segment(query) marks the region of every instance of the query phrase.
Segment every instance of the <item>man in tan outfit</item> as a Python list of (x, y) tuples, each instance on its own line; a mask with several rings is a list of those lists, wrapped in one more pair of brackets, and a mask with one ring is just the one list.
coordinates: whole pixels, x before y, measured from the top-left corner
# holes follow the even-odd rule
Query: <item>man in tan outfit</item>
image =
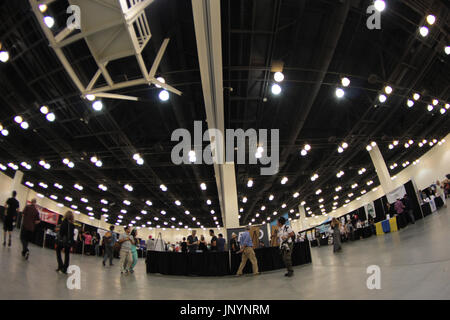
[(254, 275), (258, 275), (259, 274), (258, 269), (258, 265), (254, 250), (253, 249), (253, 243), (249, 233), (250, 227), (251, 226), (246, 226), (246, 230), (241, 236), (240, 243), (241, 249), (238, 253), (242, 252), (242, 260), (236, 275), (241, 276), (244, 268), (248, 259), (249, 259), (252, 264), (253, 273)]

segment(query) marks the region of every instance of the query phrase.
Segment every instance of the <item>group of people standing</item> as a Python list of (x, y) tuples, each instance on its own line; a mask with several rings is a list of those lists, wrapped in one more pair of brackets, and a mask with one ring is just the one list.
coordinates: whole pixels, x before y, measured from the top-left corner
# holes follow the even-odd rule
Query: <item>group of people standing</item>
[[(208, 250), (221, 252), (225, 251), (226, 240), (224, 239), (222, 234), (219, 234), (217, 238), (212, 229), (208, 231), (211, 237), (209, 245), (206, 241), (205, 237), (201, 234), (200, 241), (196, 235), (196, 230), (193, 230), (191, 235), (188, 236), (187, 239), (183, 238), (183, 242), (181, 247), (183, 252), (196, 252), (198, 251), (207, 252)], [(184, 241), (186, 244), (184, 245)]]
[[(64, 215), (61, 224), (56, 226), (56, 249), (57, 267), (56, 271), (66, 274), (70, 263), (70, 254), (76, 243), (83, 240), (86, 252), (94, 251), (95, 255), (99, 256), (100, 238), (98, 233), (82, 232), (76, 229), (73, 211), (67, 211)], [(120, 268), (121, 274), (133, 273), (138, 260), (137, 250), (138, 246), (137, 229), (132, 230), (128, 225), (124, 229), (125, 233), (121, 234), (118, 240), (113, 225), (103, 237), (104, 252), (102, 264), (106, 267), (106, 263), (109, 259), (109, 265), (113, 266), (114, 251), (116, 246), (120, 248)], [(239, 241), (234, 232), (228, 248), (233, 253), (242, 255), (242, 260), (237, 272), (237, 276), (242, 275), (247, 260), (251, 261), (254, 275), (259, 274), (257, 260), (253, 247), (253, 243), (249, 231), (251, 226), (247, 226)], [(220, 252), (225, 251), (226, 241), (221, 233), (217, 237), (212, 229), (208, 231), (211, 238), (209, 245), (202, 234), (199, 240), (195, 230), (179, 244), (181, 252), (215, 251)], [(36, 225), (40, 223), (39, 213), (36, 207), (36, 199), (32, 199), (23, 211), (22, 225), (20, 237), (23, 246), (22, 255), (25, 259), (29, 258), (28, 244), (31, 239)], [(293, 273), (291, 257), (295, 234), (282, 216), (278, 221), (279, 229), (278, 233), (282, 257), (288, 271), (285, 275), (291, 277)], [(9, 234), (8, 246), (11, 247), (11, 234), (17, 215), (19, 204), (16, 198), (17, 194), (14, 190), (12, 196), (5, 203), (4, 237), (3, 246), (6, 246), (6, 239)], [(64, 252), (64, 259), (61, 257)]]

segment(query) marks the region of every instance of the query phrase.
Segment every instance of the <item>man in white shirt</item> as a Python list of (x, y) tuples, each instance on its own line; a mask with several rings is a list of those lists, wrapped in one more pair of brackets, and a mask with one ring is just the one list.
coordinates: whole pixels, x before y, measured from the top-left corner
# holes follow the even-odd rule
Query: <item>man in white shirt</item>
[(278, 219), (278, 226), (279, 228), (278, 235), (280, 242), (280, 248), (283, 260), (288, 272), (284, 275), (288, 277), (292, 277), (294, 272), (292, 266), (292, 261), (291, 256), (293, 248), (293, 243), (292, 238), (295, 234), (290, 226), (286, 224), (286, 220), (283, 216)]

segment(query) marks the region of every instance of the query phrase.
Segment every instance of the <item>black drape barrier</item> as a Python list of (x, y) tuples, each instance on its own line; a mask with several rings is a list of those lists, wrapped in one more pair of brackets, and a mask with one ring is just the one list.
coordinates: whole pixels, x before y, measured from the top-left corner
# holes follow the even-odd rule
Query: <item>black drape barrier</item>
[(229, 274), (229, 257), (228, 252), (216, 252), (194, 253), (161, 252), (155, 251), (148, 251), (146, 260), (147, 268), (147, 273), (159, 273), (169, 275), (178, 275), (217, 276), (221, 276)]
[(328, 236), (324, 238), (320, 237), (320, 240), (319, 241), (321, 246), (325, 246), (328, 245), (328, 241), (329, 237)]
[(440, 197), (436, 197), (434, 198), (435, 204), (437, 209), (441, 208), (444, 204), (443, 199), (439, 196)]
[(374, 232), (373, 231), (374, 226), (369, 225), (369, 226), (363, 228), (362, 231), (362, 236), (363, 238), (367, 238), (371, 236)]
[(375, 223), (386, 219), (385, 210), (382, 199), (381, 198), (374, 201), (375, 212), (376, 214), (375, 220), (374, 218)]
[[(147, 273), (159, 273), (169, 275), (221, 276), (235, 274), (241, 261), (241, 254), (231, 254), (231, 260), (228, 252), (183, 253), (148, 251), (146, 260), (147, 268)], [(283, 268), (284, 266), (281, 256), (280, 251), (278, 247), (255, 248), (255, 252), (258, 262), (259, 271), (263, 272)], [(292, 260), (294, 266), (311, 262), (311, 257), (309, 244), (306, 240), (305, 242), (295, 243), (293, 247)], [(243, 272), (248, 273), (252, 272), (251, 264), (249, 260)]]
[(399, 214), (396, 216), (396, 220), (398, 229), (405, 228), (407, 226), (408, 222), (408, 218), (406, 216), (407, 213), (405, 212), (401, 214)]
[(366, 212), (364, 207), (360, 207), (357, 211), (358, 211), (358, 216), (360, 220), (360, 221), (364, 221), (367, 220), (368, 216), (367, 218)]
[(427, 203), (425, 203), (421, 205), (422, 211), (424, 216), (427, 216), (431, 214), (432, 213), (431, 206), (430, 204), (426, 202)]
[(411, 207), (413, 209), (413, 213), (415, 218), (415, 220), (421, 219), (423, 218), (421, 208), (412, 181), (408, 181), (408, 182), (404, 184), (405, 189), (409, 198)]
[(362, 235), (363, 228), (359, 228), (355, 229), (353, 233), (354, 233), (353, 239), (351, 240), (360, 240), (360, 239)]

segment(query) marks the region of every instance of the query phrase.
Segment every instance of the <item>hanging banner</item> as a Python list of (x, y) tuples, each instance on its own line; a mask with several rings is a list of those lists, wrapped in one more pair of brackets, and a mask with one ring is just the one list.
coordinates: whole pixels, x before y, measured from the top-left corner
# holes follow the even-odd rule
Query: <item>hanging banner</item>
[(371, 202), (365, 205), (364, 204), (364, 209), (367, 217), (368, 219), (370, 215), (374, 220), (376, 216), (376, 215), (374, 202)]
[[(60, 214), (51, 210), (48, 209), (40, 206), (36, 204), (35, 206), (39, 213), (40, 220), (54, 225), (57, 225), (59, 217)], [(27, 205), (29, 205), (32, 203), (29, 201), (27, 201)]]
[(406, 193), (406, 189), (405, 189), (404, 185), (403, 185), (386, 194), (387, 199), (391, 204), (396, 202), (395, 201), (398, 199), (402, 199)]
[[(258, 225), (259, 229), (259, 240), (263, 242), (265, 246), (269, 246), (269, 238), (267, 234), (267, 229), (265, 225)], [(240, 227), (242, 228), (235, 228), (227, 229), (227, 241), (229, 244), (229, 240), (233, 237), (231, 236), (233, 232), (236, 233), (239, 242), (240, 242), (240, 238), (242, 234), (246, 231), (245, 227)]]

